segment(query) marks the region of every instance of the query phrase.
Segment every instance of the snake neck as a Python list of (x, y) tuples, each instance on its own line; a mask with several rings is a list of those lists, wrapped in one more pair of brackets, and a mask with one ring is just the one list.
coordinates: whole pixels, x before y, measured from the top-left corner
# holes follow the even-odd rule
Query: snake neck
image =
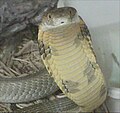
[(77, 38), (79, 41), (78, 37), (80, 33), (80, 27), (78, 23), (73, 23), (75, 24), (72, 24), (56, 28), (57, 29), (51, 29), (44, 31), (44, 34), (43, 39), (42, 39), (45, 44), (51, 47), (51, 48), (54, 52), (57, 51), (65, 50), (66, 48), (66, 50), (75, 43), (77, 42)]

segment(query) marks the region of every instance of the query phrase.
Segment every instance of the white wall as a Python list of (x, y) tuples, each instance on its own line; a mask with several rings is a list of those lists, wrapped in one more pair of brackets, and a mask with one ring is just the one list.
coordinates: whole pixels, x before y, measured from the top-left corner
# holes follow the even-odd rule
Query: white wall
[(119, 13), (120, 7), (120, 1), (118, 0), (59, 0), (59, 2), (58, 7), (69, 6), (75, 7), (77, 10), (80, 16), (81, 16), (88, 26), (92, 37), (94, 50), (97, 56), (98, 63), (99, 63), (101, 67), (107, 81), (111, 87), (119, 87), (120, 89), (120, 45), (119, 47), (120, 43), (120, 11)]

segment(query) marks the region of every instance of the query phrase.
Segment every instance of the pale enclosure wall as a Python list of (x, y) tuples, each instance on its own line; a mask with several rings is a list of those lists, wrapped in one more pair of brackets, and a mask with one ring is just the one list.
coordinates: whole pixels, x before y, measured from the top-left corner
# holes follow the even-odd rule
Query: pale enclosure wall
[(120, 88), (120, 11), (119, 13), (120, 7), (120, 1), (118, 0), (59, 0), (59, 2), (58, 7), (69, 6), (75, 7), (78, 11), (79, 15), (81, 16), (88, 26), (92, 37), (93, 45), (95, 52), (97, 56), (97, 60), (104, 74), (106, 79), (109, 86), (109, 87), (113, 87)]

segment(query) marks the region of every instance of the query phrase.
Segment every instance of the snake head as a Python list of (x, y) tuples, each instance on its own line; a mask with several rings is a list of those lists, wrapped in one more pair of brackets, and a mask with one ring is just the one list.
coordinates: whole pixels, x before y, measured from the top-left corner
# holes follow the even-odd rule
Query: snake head
[(44, 15), (40, 26), (44, 29), (47, 30), (45, 29), (50, 29), (66, 25), (71, 24), (77, 22), (78, 22), (79, 18), (79, 17), (75, 8), (69, 7), (60, 7), (62, 8), (57, 8), (53, 10), (50, 10)]

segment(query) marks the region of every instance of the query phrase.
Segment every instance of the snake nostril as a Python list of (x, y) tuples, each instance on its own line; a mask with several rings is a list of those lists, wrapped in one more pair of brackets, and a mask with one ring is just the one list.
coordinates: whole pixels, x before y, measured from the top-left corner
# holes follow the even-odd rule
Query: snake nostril
[(64, 22), (61, 22), (62, 25)]

